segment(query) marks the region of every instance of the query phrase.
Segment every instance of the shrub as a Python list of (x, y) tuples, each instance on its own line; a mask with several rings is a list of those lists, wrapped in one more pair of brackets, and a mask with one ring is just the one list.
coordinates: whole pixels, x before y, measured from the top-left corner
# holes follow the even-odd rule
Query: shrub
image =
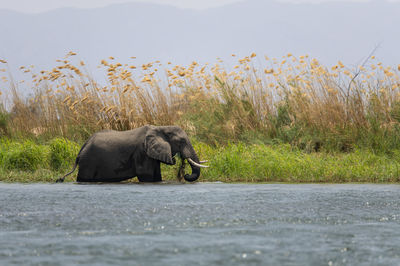
[(74, 162), (77, 155), (79, 151), (79, 145), (76, 143), (67, 140), (63, 138), (54, 138), (50, 143), (50, 165), (53, 170), (57, 170), (69, 168)]
[(48, 148), (44, 146), (37, 145), (31, 141), (26, 141), (22, 143), (11, 143), (7, 146), (8, 150), (3, 153), (3, 167), (8, 170), (15, 170), (34, 171), (42, 167), (44, 168), (47, 166), (47, 162)]

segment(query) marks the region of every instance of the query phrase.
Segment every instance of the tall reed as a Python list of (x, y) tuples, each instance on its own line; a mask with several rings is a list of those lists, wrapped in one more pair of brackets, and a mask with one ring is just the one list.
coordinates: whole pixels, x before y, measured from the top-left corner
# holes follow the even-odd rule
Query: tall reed
[(216, 65), (200, 65), (196, 62), (186, 66), (168, 64), (164, 66), (158, 61), (138, 66), (118, 63), (111, 57), (100, 62), (108, 81), (102, 84), (91, 76), (84, 63), (74, 60), (75, 53), (71, 52), (51, 70), (37, 73), (31, 68), (21, 67), (22, 72), (31, 73), (31, 97), (22, 97), (16, 83), (11, 81), (3, 94), (8, 96), (8, 101), (3, 96), (3, 104), (11, 107), (1, 112), (7, 114), (8, 125), (4, 132), (12, 136), (37, 136), (48, 139), (59, 136), (82, 141), (95, 131), (106, 129), (126, 130), (148, 124), (163, 125), (178, 124), (199, 140), (217, 145), (234, 141), (257, 142), (287, 142), (309, 151), (322, 149), (348, 151), (359, 145), (385, 152), (400, 148), (399, 139), (400, 128), (399, 73), (400, 67), (385, 67), (372, 56), (366, 65), (355, 67), (347, 67), (340, 62), (330, 68), (307, 56), (294, 57), (291, 53), (279, 60), (265, 57), (264, 63), (255, 63), (256, 54), (238, 59), (237, 65), (230, 69), (222, 67), (223, 62), (219, 59)]

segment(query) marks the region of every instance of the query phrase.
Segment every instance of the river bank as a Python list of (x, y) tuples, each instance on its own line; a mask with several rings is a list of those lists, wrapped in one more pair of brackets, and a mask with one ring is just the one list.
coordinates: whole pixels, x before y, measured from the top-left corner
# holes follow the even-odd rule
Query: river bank
[[(313, 183), (338, 183), (355, 182), (378, 183), (395, 183), (400, 181), (400, 153), (394, 151), (390, 154), (377, 154), (368, 150), (356, 149), (350, 153), (306, 152), (287, 144), (268, 145), (264, 144), (249, 144), (239, 143), (220, 146), (214, 146), (194, 141), (194, 147), (200, 157), (209, 161), (210, 168), (203, 170), (199, 181), (204, 182), (213, 182), (218, 181), (230, 183), (237, 182), (257, 183), (268, 182)], [(38, 144), (30, 140), (21, 141), (2, 139), (0, 143), (0, 182), (20, 182), (24, 183), (39, 182), (53, 182), (72, 168), (80, 148), (80, 144), (61, 138), (56, 138), (42, 144)], [(170, 181), (175, 181), (180, 162), (173, 166), (162, 165), (163, 180)], [(76, 172), (67, 178), (66, 182), (75, 182)], [(188, 166), (185, 171), (191, 171)], [(134, 177), (132, 181), (138, 181)]]

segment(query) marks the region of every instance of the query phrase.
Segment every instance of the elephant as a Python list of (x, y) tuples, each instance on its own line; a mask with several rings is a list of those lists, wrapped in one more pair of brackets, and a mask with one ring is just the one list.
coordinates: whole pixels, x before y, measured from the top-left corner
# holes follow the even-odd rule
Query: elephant
[(182, 168), (185, 158), (189, 163), (192, 170), (191, 174), (185, 174), (180, 171), (186, 181), (191, 182), (198, 180), (200, 173), (200, 168), (209, 166), (201, 164), (195, 151), (185, 131), (177, 126), (154, 126), (147, 125), (132, 130), (122, 131), (107, 130), (94, 133), (84, 144), (78, 153), (73, 170), (55, 182), (63, 182), (66, 177), (74, 172), (79, 164), (79, 168), (77, 178), (77, 182), (120, 182), (135, 177), (141, 182), (162, 182), (160, 162), (170, 165), (176, 164), (175, 155), (179, 154), (182, 159)]

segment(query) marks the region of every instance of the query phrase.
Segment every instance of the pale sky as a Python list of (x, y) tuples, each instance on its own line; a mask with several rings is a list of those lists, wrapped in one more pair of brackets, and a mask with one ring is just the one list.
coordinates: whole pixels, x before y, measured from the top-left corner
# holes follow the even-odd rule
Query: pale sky
[(187, 8), (202, 9), (212, 7), (220, 6), (240, 1), (241, 0), (0, 0), (0, 9), (7, 9), (14, 10), (22, 12), (31, 13), (35, 13), (42, 12), (58, 8), (65, 7), (93, 8), (98, 7), (103, 7), (112, 4), (131, 2), (144, 2), (171, 5), (183, 8)]
[[(143, 2), (163, 4), (171, 5), (182, 8), (204, 9), (207, 8), (221, 6), (236, 2), (243, 1), (245, 0), (0, 0), (0, 9), (7, 9), (27, 13), (36, 13), (43, 12), (58, 8), (67, 7), (89, 8), (102, 7), (112, 4), (131, 2)], [(344, 0), (278, 0), (276, 1), (299, 3), (308, 2), (315, 3), (333, 1), (346, 1)], [(367, 2), (371, 0), (350, 0), (356, 2)], [(400, 1), (400, 0), (386, 0), (390, 2), (395, 1)], [(272, 0), (265, 0), (268, 1)]]

